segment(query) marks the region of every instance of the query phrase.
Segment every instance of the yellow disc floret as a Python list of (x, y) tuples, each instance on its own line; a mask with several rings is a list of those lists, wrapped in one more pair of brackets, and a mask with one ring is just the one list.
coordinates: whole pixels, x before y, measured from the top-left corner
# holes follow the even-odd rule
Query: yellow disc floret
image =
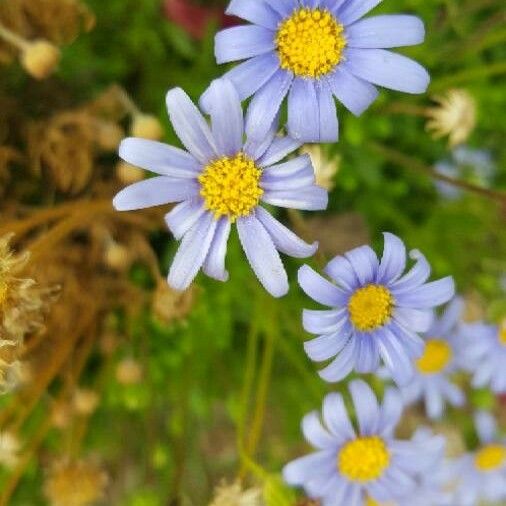
[(387, 447), (384, 441), (378, 436), (372, 436), (357, 439), (349, 442), (343, 446), (338, 455), (337, 463), (339, 472), (346, 478), (351, 481), (363, 483), (375, 480), (381, 477), (390, 464), (390, 455)]
[(276, 40), (276, 46), (282, 68), (290, 71), (298, 76), (310, 78), (319, 78), (331, 72), (342, 59), (346, 41), (344, 34), (344, 28), (328, 10), (302, 8), (296, 11), (279, 25)]
[(453, 352), (450, 345), (446, 341), (439, 339), (432, 339), (427, 341), (425, 347), (423, 355), (415, 362), (419, 372), (427, 375), (440, 373), (444, 370), (451, 360), (453, 356)]
[(351, 320), (354, 326), (361, 331), (370, 331), (380, 327), (387, 323), (391, 317), (394, 303), (394, 298), (388, 289), (384, 286), (371, 284), (357, 290), (351, 297), (348, 303), (348, 308)]
[(506, 462), (506, 447), (496, 444), (485, 446), (485, 447), (478, 451), (475, 457), (475, 465), (478, 470), (484, 472), (494, 471), (502, 467)]
[(200, 194), (204, 200), (206, 209), (214, 213), (217, 219), (223, 216), (228, 216), (231, 222), (235, 222), (239, 217), (249, 215), (258, 204), (263, 193), (259, 185), (262, 171), (243, 152), (233, 157), (224, 157), (212, 162), (206, 166), (198, 179), (201, 185)]

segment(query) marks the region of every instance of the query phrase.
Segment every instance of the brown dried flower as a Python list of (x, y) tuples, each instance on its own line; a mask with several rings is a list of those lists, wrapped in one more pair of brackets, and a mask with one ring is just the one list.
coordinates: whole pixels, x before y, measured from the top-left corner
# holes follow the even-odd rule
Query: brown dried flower
[(44, 485), (44, 492), (49, 501), (52, 506), (89, 506), (95, 503), (103, 497), (108, 480), (107, 476), (103, 470), (94, 463), (90, 461), (81, 460), (77, 461), (64, 460), (58, 462), (53, 465), (48, 475)]
[(139, 362), (131, 358), (127, 358), (119, 362), (116, 368), (116, 378), (119, 383), (123, 385), (129, 385), (138, 384), (142, 379), (143, 375), (143, 371), (142, 367)]
[(466, 91), (461, 89), (451, 89), (444, 95), (432, 97), (434, 101), (439, 104), (437, 107), (427, 109), (427, 115), (429, 119), (426, 126), (427, 130), (432, 131), (434, 139), (449, 136), (449, 146), (453, 147), (466, 141), (476, 125), (476, 106), (474, 98)]
[(21, 54), (21, 64), (28, 74), (35, 78), (35, 79), (42, 80), (50, 76), (54, 71), (59, 63), (61, 54), (59, 48), (53, 44), (43, 39), (39, 39), (28, 44)]
[(228, 485), (226, 482), (223, 482), (216, 487), (213, 499), (209, 506), (261, 506), (261, 490), (257, 488), (244, 489), (238, 481)]
[(52, 288), (39, 287), (34, 280), (22, 276), (30, 255), (26, 252), (19, 254), (13, 253), (10, 248), (11, 235), (0, 237), (0, 339), (4, 341), (21, 342), (26, 334), (41, 329), (44, 314), (49, 304), (54, 297), (56, 290)]
[(161, 281), (158, 285), (154, 295), (152, 305), (154, 315), (163, 323), (168, 324), (174, 321), (184, 319), (190, 313), (195, 301), (196, 288), (190, 288), (184, 292), (180, 292), (172, 289), (167, 283)]

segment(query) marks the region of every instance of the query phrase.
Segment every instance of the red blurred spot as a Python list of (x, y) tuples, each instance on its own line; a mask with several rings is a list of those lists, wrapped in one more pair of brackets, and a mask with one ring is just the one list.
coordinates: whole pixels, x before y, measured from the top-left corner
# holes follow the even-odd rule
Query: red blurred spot
[(237, 18), (226, 15), (223, 10), (217, 7), (206, 7), (192, 2), (192, 0), (165, 0), (164, 7), (167, 18), (184, 29), (188, 34), (197, 39), (201, 39), (205, 36), (208, 26), (213, 22), (217, 23), (220, 28), (236, 25), (239, 21)]

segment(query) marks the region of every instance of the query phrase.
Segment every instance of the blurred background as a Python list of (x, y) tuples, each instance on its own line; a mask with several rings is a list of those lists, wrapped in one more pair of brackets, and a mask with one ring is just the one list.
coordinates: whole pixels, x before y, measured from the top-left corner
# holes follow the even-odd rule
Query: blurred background
[[(179, 144), (165, 114), (164, 97), (169, 87), (181, 86), (196, 100), (211, 80), (223, 74), (213, 57), (213, 36), (219, 28), (237, 22), (224, 16), (224, 0), (0, 0), (0, 339), (0, 404), (0, 506), (82, 506), (94, 504), (135, 506), (204, 505), (240, 476), (253, 497), (260, 488), (268, 505), (296, 505), (296, 494), (283, 486), (278, 475), (284, 463), (306, 451), (298, 426), (304, 413), (319, 408), (324, 393), (332, 388), (322, 382), (304, 353), (300, 311), (308, 302), (294, 282), (300, 261), (284, 258), (292, 285), (289, 296), (275, 301), (260, 287), (243, 256), (237, 237), (232, 235), (227, 262), (232, 279), (223, 285), (201, 276), (187, 293), (172, 292), (164, 277), (177, 246), (162, 222), (167, 208), (122, 214), (112, 211), (111, 198), (121, 188), (146, 176), (142, 171), (119, 161), (116, 153), (121, 138), (131, 135)], [(499, 322), (506, 317), (506, 157), (505, 128), (506, 19), (503, 0), (389, 0), (374, 11), (417, 13), (426, 22), (427, 43), (404, 51), (429, 69), (433, 79), (427, 95), (411, 96), (383, 90), (374, 106), (358, 119), (340, 107), (341, 139), (336, 145), (309, 147), (320, 184), (331, 191), (329, 210), (323, 213), (279, 212), (278, 218), (290, 224), (302, 237), (321, 241), (319, 263), (367, 241), (381, 249), (383, 231), (392, 231), (428, 256), (437, 277), (452, 274), (466, 301), (466, 319)], [(506, 401), (485, 390), (469, 392), (471, 400), (464, 410), (450, 412), (435, 428), (449, 436), (452, 451), (458, 453), (477, 444), (469, 413), (476, 408), (491, 409), (506, 423)], [(426, 420), (416, 406), (407, 412), (400, 430), (408, 434)], [(215, 500), (216, 506), (240, 503)], [(458, 381), (469, 390), (467, 377)]]

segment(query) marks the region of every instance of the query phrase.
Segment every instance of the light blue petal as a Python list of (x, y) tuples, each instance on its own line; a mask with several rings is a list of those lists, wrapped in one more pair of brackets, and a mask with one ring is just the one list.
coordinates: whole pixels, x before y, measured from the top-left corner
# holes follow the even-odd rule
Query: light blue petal
[(260, 183), (260, 187), (266, 190), (293, 190), (311, 186), (315, 184), (315, 175), (310, 156), (308, 155), (303, 155), (285, 163), (269, 167), (264, 169)]
[(194, 198), (185, 201), (173, 208), (165, 217), (166, 224), (171, 232), (178, 241), (190, 230), (206, 211), (202, 199), (198, 198)]
[(325, 424), (333, 435), (343, 441), (353, 439), (356, 437), (355, 431), (348, 415), (346, 407), (342, 395), (338, 393), (329, 393), (324, 397), (323, 406), (323, 417)]
[(323, 472), (334, 464), (332, 460), (335, 460), (335, 451), (319, 451), (297, 459), (286, 465), (283, 469), (283, 477), (286, 483), (293, 485), (303, 485), (305, 481)]
[(354, 75), (372, 83), (390, 89), (413, 94), (420, 94), (426, 91), (430, 81), (430, 77), (426, 69), (416, 62), (404, 56), (382, 49), (355, 49), (351, 48), (347, 50), (347, 67)]
[(309, 244), (305, 242), (290, 230), (277, 220), (268, 212), (259, 206), (254, 213), (269, 234), (277, 250), (295, 258), (306, 258), (313, 255), (318, 248), (318, 243)]
[(216, 59), (219, 64), (241, 60), (267, 53), (275, 49), (274, 35), (273, 31), (263, 27), (254, 25), (242, 25), (225, 29), (217, 33), (215, 40), (215, 53)]
[(287, 94), (292, 82), (293, 78), (292, 74), (280, 69), (268, 80), (264, 86), (257, 91), (248, 108), (246, 119), (246, 129), (247, 137), (252, 140), (263, 141), (266, 135), (270, 130), (284, 99)]
[(426, 332), (433, 321), (434, 317), (433, 311), (429, 310), (421, 310), (409, 308), (404, 308), (396, 307), (394, 310), (393, 318), (402, 326), (414, 332)]
[(391, 387), (386, 390), (381, 407), (380, 414), (380, 420), (378, 425), (379, 433), (382, 437), (390, 437), (398, 424), (403, 412), (403, 407), (402, 398), (398, 389)]
[(337, 67), (333, 73), (327, 79), (329, 86), (332, 92), (341, 103), (351, 112), (356, 116), (360, 116), (376, 99), (378, 95), (378, 91), (375, 86), (366, 81), (355, 76), (348, 70), (346, 64)]
[(312, 171), (312, 164), (311, 159), (309, 155), (305, 154), (305, 155), (298, 156), (286, 162), (280, 164), (272, 165), (264, 169), (262, 176), (263, 179), (266, 176), (271, 176), (281, 178), (288, 178), (296, 175), (302, 171), (305, 171), (309, 167)]
[(304, 79), (296, 77), (293, 81), (288, 98), (288, 132), (290, 136), (305, 143), (319, 142), (319, 133), (318, 100), (314, 82), (308, 79)]
[(384, 246), (383, 255), (379, 267), (377, 278), (377, 282), (383, 284), (391, 283), (399, 278), (406, 266), (406, 249), (402, 240), (393, 234), (387, 232), (383, 234), (384, 236)]
[(320, 377), (326, 381), (332, 383), (336, 383), (342, 380), (348, 376), (354, 368), (356, 361), (357, 348), (356, 341), (353, 337), (348, 342), (343, 349), (337, 356), (328, 366), (321, 370), (319, 372)]
[(434, 322), (429, 331), (431, 335), (439, 337), (447, 337), (455, 330), (459, 322), (464, 309), (464, 300), (460, 297), (456, 297), (445, 308), (441, 317)]
[(412, 379), (414, 372), (412, 361), (406, 352), (405, 348), (395, 335), (386, 326), (377, 332), (377, 337), (380, 354), (394, 381), (400, 386), (404, 386)]
[(489, 444), (494, 441), (497, 436), (498, 431), (497, 427), (497, 423), (494, 417), (491, 413), (483, 411), (478, 411), (474, 417), (475, 426), (479, 437), (482, 444)]
[(338, 355), (347, 344), (350, 338), (351, 329), (343, 329), (342, 331), (338, 331), (334, 333), (320, 336), (304, 343), (304, 348), (306, 353), (311, 360), (315, 362), (322, 362)]
[[(272, 52), (266, 54), (254, 57), (243, 62), (233, 68), (222, 77), (231, 81), (234, 85), (241, 99), (244, 100), (250, 97), (264, 85), (274, 74), (280, 67), (279, 62), (279, 58)], [(199, 101), (202, 109), (207, 112), (211, 106), (211, 99), (208, 88)]]
[(346, 35), (348, 47), (361, 48), (390, 48), (420, 44), (424, 41), (425, 33), (424, 23), (417, 16), (403, 15), (382, 15), (363, 19), (346, 28)]
[(119, 211), (128, 211), (148, 208), (181, 201), (198, 196), (200, 190), (200, 186), (196, 181), (187, 179), (177, 179), (164, 176), (159, 176), (132, 184), (121, 191), (114, 197), (113, 202), (114, 208)]
[(276, 137), (273, 141), (271, 145), (257, 162), (260, 167), (268, 167), (284, 159), (288, 155), (300, 147), (302, 144), (301, 142), (291, 138), (291, 137), (286, 136), (284, 137)]
[(390, 284), (391, 290), (397, 294), (403, 293), (412, 290), (412, 289), (420, 286), (426, 282), (430, 275), (431, 271), (430, 265), (424, 255), (417, 250), (414, 250), (409, 254), (412, 259), (416, 260), (416, 264), (411, 268), (409, 272), (398, 280)]
[(231, 230), (231, 224), (229, 218), (223, 217), (218, 222), (215, 234), (205, 261), (203, 265), (203, 272), (208, 276), (219, 281), (225, 282), (230, 277), (225, 267), (225, 260), (229, 235)]
[(338, 141), (339, 133), (339, 127), (335, 101), (333, 94), (327, 81), (322, 79), (316, 82), (316, 87), (319, 116), (319, 143), (333, 143)]
[(380, 413), (379, 406), (375, 395), (370, 387), (362, 380), (353, 380), (349, 385), (349, 389), (353, 402), (358, 423), (360, 435), (363, 436), (375, 435), (377, 431)]
[(172, 263), (168, 277), (168, 283), (174, 290), (183, 291), (187, 289), (195, 278), (203, 263), (206, 257), (215, 233), (217, 222), (209, 212), (197, 222), (197, 223), (184, 237)]
[(280, 297), (285, 296), (289, 289), (287, 275), (277, 251), (270, 236), (258, 219), (252, 215), (247, 217), (242, 217), (237, 220), (237, 227), (241, 244), (252, 269), (263, 286), (273, 297)]
[(378, 347), (373, 337), (370, 334), (364, 333), (357, 337), (357, 348), (358, 346), (356, 365), (356, 371), (363, 374), (376, 372), (379, 366), (380, 359)]
[(269, 129), (262, 138), (258, 137), (248, 137), (243, 149), (244, 153), (248, 156), (255, 161), (264, 155), (265, 153), (272, 144), (278, 130), (279, 122), (279, 112), (275, 117)]
[(315, 185), (313, 186), (302, 189), (283, 191), (266, 191), (262, 197), (263, 202), (276, 206), (295, 209), (308, 210), (323, 210), (327, 208), (328, 202), (328, 192), (324, 189)]
[(232, 156), (241, 151), (243, 145), (244, 125), (243, 112), (240, 99), (232, 82), (226, 79), (220, 79), (212, 82), (210, 86), (210, 106), (209, 113), (211, 117), (212, 132), (220, 155), (225, 155)]
[(389, 323), (390, 330), (394, 333), (398, 340), (404, 347), (406, 352), (411, 359), (417, 359), (422, 355), (425, 348), (425, 341), (411, 328), (400, 325), (395, 319)]
[(308, 332), (315, 334), (325, 334), (337, 332), (340, 330), (347, 321), (347, 308), (341, 308), (343, 309), (331, 310), (313, 310), (303, 309), (303, 328)]
[(320, 415), (316, 410), (304, 416), (302, 423), (302, 431), (306, 440), (317, 449), (329, 449), (337, 446), (338, 442), (322, 425), (320, 419)]
[(374, 251), (370, 247), (365, 245), (346, 252), (345, 256), (350, 263), (358, 279), (362, 285), (365, 285), (373, 282), (376, 277), (376, 275), (379, 265), (378, 259)]
[(276, 29), (280, 21), (279, 13), (271, 9), (266, 1), (262, 0), (232, 0), (229, 5), (226, 11), (228, 15), (236, 16), (257, 25), (274, 30)]
[(345, 25), (349, 25), (363, 16), (379, 4), (383, 0), (348, 0), (342, 4), (337, 13), (338, 18), (340, 23)]
[(122, 141), (119, 148), (119, 155), (122, 159), (131, 164), (146, 170), (165, 176), (180, 178), (196, 178), (202, 169), (201, 164), (193, 157), (188, 153), (178, 148), (154, 141), (137, 138), (127, 138)]
[(346, 303), (347, 297), (345, 293), (340, 289), (324, 278), (310, 267), (307, 265), (303, 265), (298, 272), (298, 280), (299, 284), (305, 293), (314, 300), (319, 303), (331, 307), (338, 307), (343, 305)]
[(298, 0), (272, 0), (270, 3), (271, 8), (278, 12), (282, 17), (286, 17), (290, 15), (296, 9), (300, 7)]
[(441, 418), (443, 414), (444, 410), (444, 400), (442, 394), (438, 388), (436, 382), (427, 382), (425, 386), (424, 398), (425, 408), (428, 417), (433, 420)]
[(337, 256), (328, 263), (324, 270), (325, 273), (329, 276), (337, 283), (348, 290), (352, 290), (358, 286), (359, 281), (348, 259), (342, 256)]
[(169, 116), (176, 134), (187, 149), (199, 162), (205, 164), (219, 155), (216, 144), (209, 127), (207, 123), (197, 108), (192, 102), (186, 93), (181, 88), (174, 88), (167, 93), (166, 100)]
[(445, 278), (432, 282), (423, 285), (407, 292), (400, 294), (393, 290), (394, 297), (398, 306), (419, 309), (428, 309), (442, 304), (449, 301), (455, 295), (455, 286), (453, 278), (450, 276)]

